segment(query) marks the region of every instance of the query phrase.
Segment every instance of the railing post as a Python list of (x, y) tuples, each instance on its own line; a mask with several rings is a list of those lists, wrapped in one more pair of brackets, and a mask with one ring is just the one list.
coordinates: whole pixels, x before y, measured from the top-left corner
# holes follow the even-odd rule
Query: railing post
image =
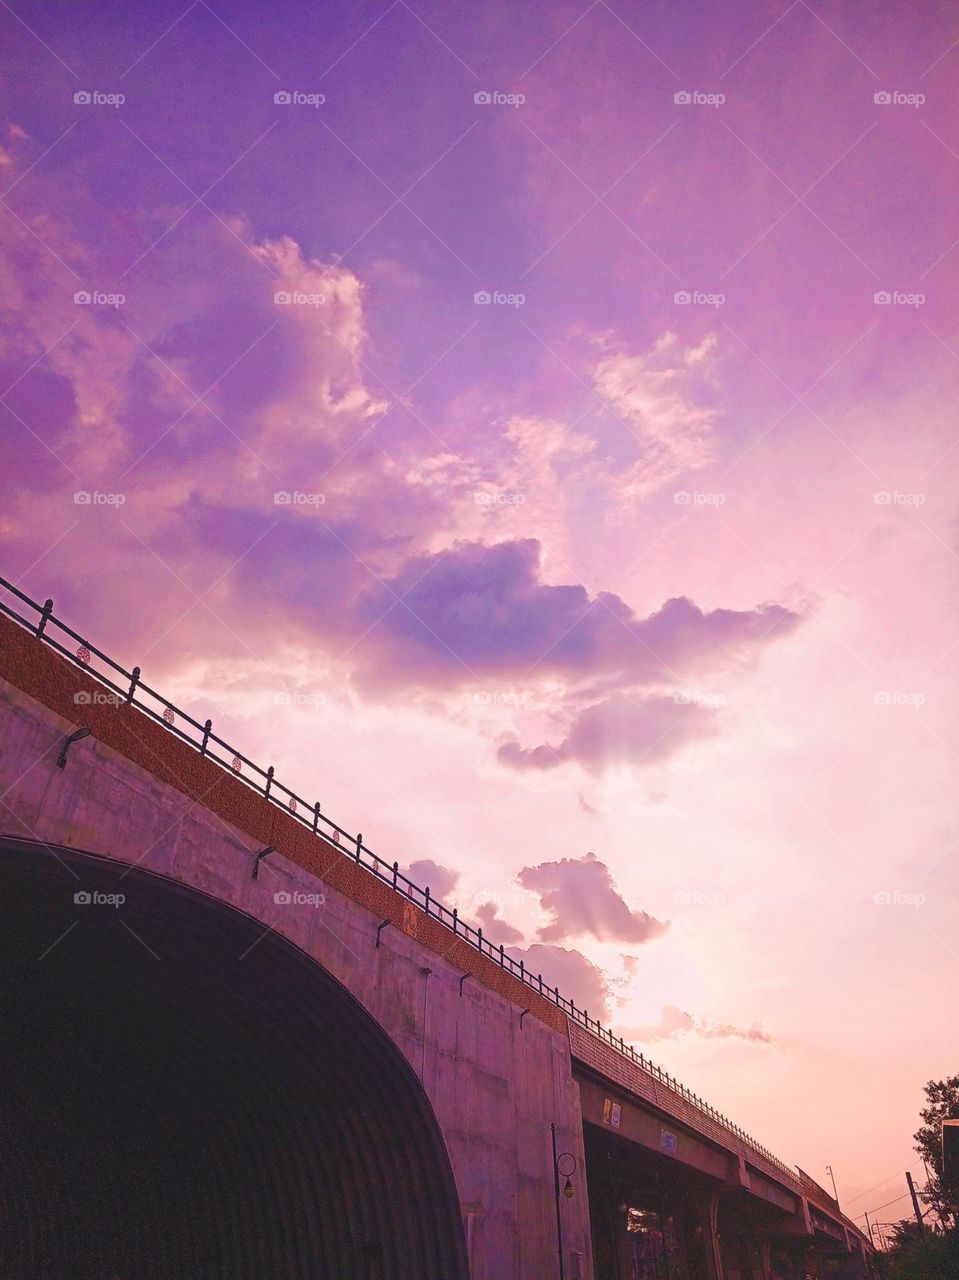
[(429, 886), (426, 886), (424, 893), (424, 908), (427, 915), (430, 915), (430, 903), (431, 895)]
[(320, 802), (316, 802), (314, 807), (313, 826), (313, 832), (315, 835), (318, 831), (319, 822), (321, 810)]
[(483, 931), (481, 926), (477, 930), (477, 947), (481, 954), (483, 949)]
[(396, 889), (398, 884), (399, 865), (397, 861), (394, 861), (393, 868), (393, 874), (392, 878), (393, 888)]
[(356, 838), (355, 861), (359, 864), (362, 850), (362, 834), (358, 833)]
[(454, 907), (452, 913), (452, 926), (454, 937), (457, 933), (458, 923), (458, 908)]
[(212, 719), (207, 719), (204, 725), (203, 737), (200, 749), (201, 755), (205, 755), (207, 751), (209, 739), (212, 728)]
[(274, 766), (271, 765), (267, 771), (267, 778), (265, 786), (265, 798), (269, 799), (274, 776)]
[(44, 603), (40, 618), (37, 625), (36, 634), (38, 638), (42, 637), (47, 623), (52, 614), (54, 601), (49, 597)]
[(135, 666), (132, 672), (131, 681), (126, 700), (128, 704), (133, 701), (134, 694), (140, 679), (141, 671), (140, 666)]

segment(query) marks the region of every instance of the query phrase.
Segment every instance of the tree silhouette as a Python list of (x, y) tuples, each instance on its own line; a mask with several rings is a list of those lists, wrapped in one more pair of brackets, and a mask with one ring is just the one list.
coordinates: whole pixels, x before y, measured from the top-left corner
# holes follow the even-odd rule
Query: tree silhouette
[(942, 1121), (946, 1119), (959, 1119), (959, 1074), (944, 1080), (928, 1082), (925, 1087), (927, 1106), (920, 1112), (924, 1124), (915, 1134), (916, 1149), (930, 1170), (927, 1191), (927, 1200), (944, 1224), (955, 1226), (959, 1212), (959, 1169), (944, 1173), (942, 1159)]

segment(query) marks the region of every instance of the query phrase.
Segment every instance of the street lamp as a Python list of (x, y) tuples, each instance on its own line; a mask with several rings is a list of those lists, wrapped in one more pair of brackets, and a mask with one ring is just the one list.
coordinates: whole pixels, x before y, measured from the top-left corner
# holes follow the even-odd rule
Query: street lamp
[(565, 1179), (562, 1191), (564, 1197), (571, 1199), (575, 1193), (571, 1178), (577, 1167), (575, 1157), (570, 1152), (557, 1153), (555, 1123), (551, 1123), (551, 1134), (554, 1171), (554, 1191), (559, 1269), (559, 1280), (565, 1280), (565, 1267), (562, 1222), (560, 1208), (560, 1177)]
[(575, 1191), (570, 1176), (576, 1171), (576, 1158), (569, 1152), (559, 1154), (557, 1161), (557, 1172), (565, 1181), (562, 1190), (564, 1196), (569, 1199), (573, 1198)]

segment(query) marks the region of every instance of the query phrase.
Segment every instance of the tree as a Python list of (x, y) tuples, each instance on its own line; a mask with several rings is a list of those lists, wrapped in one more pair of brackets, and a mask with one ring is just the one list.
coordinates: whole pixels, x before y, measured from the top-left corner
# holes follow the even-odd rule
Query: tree
[(942, 1161), (941, 1132), (942, 1120), (959, 1118), (959, 1074), (941, 1081), (929, 1081), (925, 1087), (927, 1105), (921, 1112), (923, 1125), (914, 1136), (917, 1151), (931, 1171), (927, 1188), (927, 1201), (945, 1224), (956, 1225), (959, 1202), (959, 1171), (952, 1171), (948, 1176), (943, 1172)]
[(900, 1224), (896, 1231), (896, 1243), (883, 1260), (883, 1280), (955, 1280), (957, 1262), (955, 1233), (943, 1234), (926, 1232), (919, 1235), (915, 1221)]

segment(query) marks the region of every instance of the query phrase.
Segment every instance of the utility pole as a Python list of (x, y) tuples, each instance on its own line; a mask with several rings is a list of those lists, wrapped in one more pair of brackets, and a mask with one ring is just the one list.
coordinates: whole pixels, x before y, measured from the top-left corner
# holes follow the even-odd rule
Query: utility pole
[(829, 1174), (832, 1182), (834, 1194), (834, 1198), (838, 1207), (838, 1194), (833, 1170), (831, 1165), (827, 1165), (826, 1170)]
[(925, 1230), (925, 1226), (911, 1172), (907, 1171), (905, 1175), (914, 1210), (918, 1225), (921, 1233)]
[(868, 1231), (871, 1243), (875, 1246), (875, 1241), (872, 1224), (869, 1219), (868, 1210), (864, 1215), (865, 1217)]

